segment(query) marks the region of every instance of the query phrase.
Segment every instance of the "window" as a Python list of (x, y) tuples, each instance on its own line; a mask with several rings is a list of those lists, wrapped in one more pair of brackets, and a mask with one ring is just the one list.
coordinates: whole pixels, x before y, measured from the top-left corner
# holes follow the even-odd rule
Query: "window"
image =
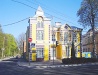
[(38, 28), (40, 28), (40, 22), (38, 20), (37, 27)]
[(43, 30), (37, 30), (37, 33), (36, 36), (37, 34), (36, 39), (39, 40), (43, 40), (44, 38), (44, 34), (43, 36), (44, 32)]
[(43, 58), (44, 56), (43, 52), (44, 54), (43, 49), (44, 48), (37, 48), (36, 52), (37, 50), (37, 58)]
[(44, 26), (43, 22), (41, 21), (40, 23), (38, 20), (37, 24), (37, 28), (43, 28)]
[(77, 38), (76, 35), (77, 35), (75, 31), (73, 34), (73, 38), (74, 42), (77, 42)]
[(65, 32), (64, 35), (64, 42), (68, 42), (68, 33)]
[(71, 41), (71, 32), (69, 32), (69, 41)]
[(40, 28), (43, 28), (43, 22), (41, 22), (41, 24)]
[(52, 34), (52, 41), (55, 41), (55, 34)]

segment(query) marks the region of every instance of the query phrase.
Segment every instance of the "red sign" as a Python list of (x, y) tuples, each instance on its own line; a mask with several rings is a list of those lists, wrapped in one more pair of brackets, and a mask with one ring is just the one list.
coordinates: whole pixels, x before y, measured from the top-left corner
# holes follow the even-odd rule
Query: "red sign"
[(28, 38), (28, 42), (32, 42), (32, 38)]

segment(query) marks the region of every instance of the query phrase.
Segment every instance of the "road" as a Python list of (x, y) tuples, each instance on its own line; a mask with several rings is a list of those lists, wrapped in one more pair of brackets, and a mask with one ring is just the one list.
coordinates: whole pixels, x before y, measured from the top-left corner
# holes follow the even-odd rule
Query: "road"
[(98, 73), (98, 64), (95, 64), (91, 65), (93, 64), (78, 66), (70, 66), (72, 65), (68, 66), (62, 66), (64, 67), (59, 66), (55, 67), (57, 66), (53, 67), (55, 66), (51, 67), (38, 67), (40, 66), (34, 67), (30, 67), (18, 66), (17, 62), (18, 60), (19, 59), (15, 59), (11, 58), (13, 59), (2, 61), (0, 61), (0, 75), (97, 75)]

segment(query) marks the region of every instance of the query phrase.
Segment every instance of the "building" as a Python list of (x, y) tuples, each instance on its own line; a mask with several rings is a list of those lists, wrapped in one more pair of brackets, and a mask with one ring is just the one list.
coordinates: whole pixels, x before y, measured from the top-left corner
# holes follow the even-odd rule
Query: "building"
[[(87, 33), (82, 36), (82, 47), (83, 57), (90, 58), (91, 58), (93, 51), (92, 36), (93, 38), (92, 30), (90, 28)], [(98, 29), (95, 29), (95, 48), (97, 56), (98, 54), (98, 38), (97, 40), (98, 36)]]
[[(44, 12), (40, 6), (39, 6), (36, 12), (35, 11), (35, 16), (34, 17), (30, 17), (29, 21), (27, 22), (29, 22), (29, 26), (27, 30), (27, 38), (32, 38), (32, 42), (30, 42), (30, 46), (31, 50), (30, 56), (32, 61), (45, 61), (49, 60), (49, 55), (50, 47), (49, 42), (50, 44), (50, 30), (51, 20), (44, 15)], [(28, 42), (27, 43), (28, 45)]]
[(71, 54), (72, 42), (73, 40), (75, 47), (75, 56), (79, 58), (80, 57), (82, 56), (80, 56), (82, 51), (81, 50), (81, 35), (82, 29), (80, 28), (78, 28), (74, 26), (70, 26), (67, 24), (65, 24), (60, 26), (59, 27), (57, 30), (57, 40), (59, 43), (59, 44), (56, 49), (56, 53), (57, 59), (70, 58), (71, 58)]
[(26, 41), (24, 41), (23, 44), (23, 57), (26, 58), (25, 55), (26, 57)]
[[(72, 41), (74, 41), (75, 47), (76, 57), (80, 57), (81, 49), (80, 45), (81, 41), (81, 34), (82, 30), (83, 29), (72, 26), (70, 26), (67, 24), (62, 25), (60, 22), (56, 22), (54, 27), (51, 23), (51, 19), (47, 18), (44, 14), (44, 12), (40, 6), (39, 6), (36, 12), (35, 11), (35, 15), (34, 17), (30, 17), (28, 22), (29, 24), (28, 28), (27, 26), (26, 37), (26, 59), (33, 61), (46, 61), (56, 59), (70, 58), (71, 56), (71, 47)], [(32, 38), (32, 42), (28, 42), (28, 38)]]

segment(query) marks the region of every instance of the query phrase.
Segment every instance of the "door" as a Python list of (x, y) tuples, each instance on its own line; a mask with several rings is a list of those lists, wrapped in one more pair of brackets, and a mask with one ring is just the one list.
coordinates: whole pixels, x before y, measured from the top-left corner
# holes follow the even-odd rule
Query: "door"
[(36, 53), (36, 57), (37, 55), (36, 60), (39, 61), (43, 61), (44, 59), (44, 52), (43, 48), (37, 48)]

